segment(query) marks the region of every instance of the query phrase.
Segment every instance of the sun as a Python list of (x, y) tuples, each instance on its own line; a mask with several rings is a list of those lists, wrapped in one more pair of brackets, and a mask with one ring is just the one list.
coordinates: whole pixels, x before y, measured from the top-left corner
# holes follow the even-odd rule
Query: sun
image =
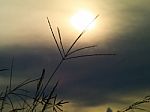
[[(83, 10), (81, 11), (80, 11), (76, 13), (71, 17), (71, 21), (70, 21), (73, 27), (79, 31), (80, 31), (84, 30), (87, 26), (88, 25), (88, 28), (86, 29), (93, 29), (95, 26), (95, 21), (92, 22), (92, 24), (91, 22), (94, 18), (95, 16), (89, 11)], [(91, 23), (90, 26), (89, 23)]]

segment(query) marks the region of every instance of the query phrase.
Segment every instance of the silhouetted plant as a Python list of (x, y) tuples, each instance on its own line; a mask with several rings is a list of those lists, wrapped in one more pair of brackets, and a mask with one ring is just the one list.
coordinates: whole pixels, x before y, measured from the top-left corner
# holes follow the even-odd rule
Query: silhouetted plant
[(118, 112), (122, 112), (133, 111), (138, 110), (150, 112), (150, 110), (147, 110), (141, 107), (143, 106), (141, 105), (145, 104), (150, 103), (150, 96), (147, 96), (145, 97), (141, 100), (137, 101), (126, 107), (120, 110), (118, 110)]
[[(13, 57), (10, 69), (10, 77), (9, 84), (5, 89), (5, 90), (0, 93), (0, 112), (7, 111), (12, 112), (16, 112), (20, 111), (25, 112), (35, 112), (39, 111), (40, 112), (44, 112), (48, 109), (51, 109), (56, 112), (59, 110), (59, 111), (63, 111), (62, 108), (64, 104), (69, 103), (66, 101), (62, 100), (58, 100), (58, 96), (55, 92), (56, 89), (59, 83), (59, 81), (56, 82), (52, 88), (52, 90), (48, 92), (46, 91), (48, 88), (54, 76), (59, 69), (62, 64), (67, 60), (75, 59), (79, 58), (95, 56), (108, 55), (116, 55), (112, 53), (103, 54), (105, 53), (86, 54), (77, 55), (73, 55), (78, 52), (82, 51), (86, 49), (90, 49), (97, 46), (94, 45), (86, 46), (85, 47), (74, 50), (72, 50), (76, 44), (86, 31), (88, 27), (98, 16), (98, 14), (85, 28), (79, 35), (67, 50), (64, 47), (60, 31), (60, 30), (57, 26), (58, 37), (57, 39), (55, 35), (53, 29), (49, 20), (47, 16), (47, 18), (48, 24), (54, 40), (61, 57), (61, 59), (60, 61), (52, 73), (48, 78), (47, 82), (45, 83), (44, 84), (45, 74), (45, 70), (44, 68), (40, 76), (40, 77), (26, 80), (14, 87), (12, 87), (13, 65), (14, 67), (14, 59)], [(24, 88), (34, 83), (36, 83), (35, 90), (35, 94), (31, 94), (31, 91), (30, 91)], [(15, 101), (16, 103), (16, 99), (20, 99), (21, 103), (17, 101), (18, 105), (16, 107)], [(4, 71), (9, 69), (1, 69), (0, 71)], [(58, 40), (59, 38), (59, 42)]]

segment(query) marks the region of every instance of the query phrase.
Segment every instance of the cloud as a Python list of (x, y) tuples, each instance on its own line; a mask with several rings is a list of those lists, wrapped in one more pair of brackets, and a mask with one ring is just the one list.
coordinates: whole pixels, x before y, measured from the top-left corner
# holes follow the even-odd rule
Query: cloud
[[(140, 38), (140, 40), (129, 41), (130, 37), (128, 41), (124, 41), (120, 40), (110, 46), (110, 51), (113, 46), (117, 49), (117, 56), (105, 56), (92, 58), (88, 58), (76, 60), (73, 60), (69, 62), (64, 63), (64, 64), (57, 73), (57, 79), (60, 79), (60, 84), (59, 88), (60, 96), (63, 90), (63, 96), (67, 99), (71, 100), (74, 102), (78, 102), (78, 104), (86, 106), (92, 106), (100, 105), (112, 102), (122, 102), (120, 99), (121, 96), (117, 99), (117, 95), (123, 95), (130, 94), (133, 92), (148, 89), (150, 84), (149, 81), (150, 76), (149, 75), (150, 71), (149, 70), (149, 64), (147, 60), (150, 55), (150, 53), (144, 51), (149, 50), (146, 41), (142, 39), (144, 38)], [(9, 48), (1, 50), (1, 65), (9, 65), (11, 60), (10, 57), (13, 56), (15, 57), (14, 70), (14, 77), (22, 77), (22, 74), (24, 74), (24, 78), (40, 75), (43, 68), (46, 68), (47, 74), (51, 73), (54, 69), (56, 65), (59, 60), (59, 56), (58, 52), (54, 49), (50, 49), (45, 47), (30, 47), (14, 46)], [(144, 42), (144, 44), (140, 43)], [(128, 37), (130, 36), (125, 35)]]

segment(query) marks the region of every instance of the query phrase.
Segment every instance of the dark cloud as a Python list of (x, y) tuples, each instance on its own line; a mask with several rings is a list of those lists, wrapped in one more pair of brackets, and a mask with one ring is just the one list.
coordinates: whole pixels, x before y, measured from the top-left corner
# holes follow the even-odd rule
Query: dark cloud
[[(149, 78), (150, 80), (150, 72), (149, 67), (150, 65), (148, 60), (150, 56), (149, 38), (148, 39), (149, 32), (145, 30), (142, 32), (139, 28), (139, 31), (134, 32), (131, 34), (122, 35), (122, 39), (119, 39), (108, 45), (110, 51), (113, 47), (115, 50), (116, 56), (104, 56), (91, 58), (79, 59), (72, 60), (65, 63), (64, 64), (57, 73), (57, 79), (60, 79), (60, 83), (59, 90), (60, 94), (67, 99), (79, 102), (80, 105), (85, 105), (87, 106), (103, 104), (113, 102), (121, 102), (117, 96), (118, 94), (121, 95), (129, 94), (133, 92), (148, 89), (150, 85)], [(14, 69), (16, 74), (13, 74), (17, 77), (22, 75), (19, 74), (28, 74), (24, 77), (28, 77), (32, 75), (38, 75), (42, 72), (42, 68), (46, 68), (48, 74), (52, 72), (59, 60), (59, 56), (58, 52), (53, 49), (41, 47), (25, 47), (18, 46), (9, 48), (1, 50), (1, 65), (9, 65), (11, 61), (11, 56), (15, 56), (15, 65)]]

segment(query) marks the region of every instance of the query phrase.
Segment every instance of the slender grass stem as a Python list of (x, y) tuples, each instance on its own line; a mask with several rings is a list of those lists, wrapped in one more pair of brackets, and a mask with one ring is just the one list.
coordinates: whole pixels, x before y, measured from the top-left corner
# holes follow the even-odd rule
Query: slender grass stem
[[(41, 97), (45, 92), (45, 91), (53, 77), (54, 77), (55, 74), (63, 63), (64, 61), (63, 57), (56, 67), (51, 75), (48, 79), (48, 80), (45, 85), (41, 91), (41, 93), (40, 93), (38, 98), (35, 100), (39, 101), (39, 100)], [(37, 103), (39, 102), (35, 102), (32, 109), (33, 111), (37, 105)]]
[(12, 81), (13, 69), (14, 62), (14, 58), (13, 56), (11, 64), (10, 77), (9, 90), (10, 91), (11, 91), (12, 85)]
[(53, 78), (55, 74), (63, 63), (64, 61), (64, 59), (62, 59), (56, 67), (52, 74), (49, 78), (43, 89), (41, 93), (43, 93), (52, 79)]
[(74, 46), (81, 37), (86, 31), (89, 26), (89, 24), (90, 26), (92, 22), (93, 24), (93, 20), (94, 21), (100, 16), (98, 15), (89, 23), (79, 35), (76, 39), (72, 44), (68, 50), (66, 54), (66, 56), (67, 56)]
[(92, 45), (94, 46), (89, 46), (77, 49), (69, 53), (68, 52), (68, 56), (73, 54), (79, 51), (92, 48), (96, 47), (96, 45)]
[(60, 32), (60, 30), (57, 26), (58, 36), (59, 34), (60, 45), (62, 50), (63, 56), (65, 56), (65, 52), (63, 44), (62, 39)]
[(58, 43), (56, 38), (52, 27), (48, 17), (47, 18), (48, 24), (50, 29), (55, 42), (59, 52), (62, 58), (63, 58), (63, 55)]
[(12, 101), (10, 97), (9, 96), (8, 94), (7, 97), (11, 105), (12, 109), (13, 110), (14, 110), (14, 106)]
[(86, 54), (88, 55), (84, 55), (74, 56), (66, 58), (66, 60), (74, 59), (81, 58), (89, 57), (98, 56), (111, 55), (117, 55), (115, 54)]
[(53, 88), (50, 94), (49, 95), (49, 96), (46, 102), (45, 101), (45, 105), (43, 107), (42, 112), (44, 112), (50, 100), (51, 99), (54, 92), (58, 84), (58, 81)]

